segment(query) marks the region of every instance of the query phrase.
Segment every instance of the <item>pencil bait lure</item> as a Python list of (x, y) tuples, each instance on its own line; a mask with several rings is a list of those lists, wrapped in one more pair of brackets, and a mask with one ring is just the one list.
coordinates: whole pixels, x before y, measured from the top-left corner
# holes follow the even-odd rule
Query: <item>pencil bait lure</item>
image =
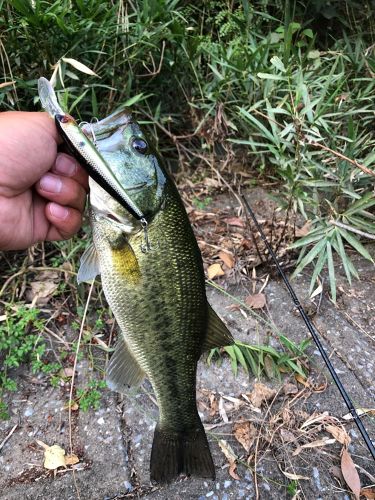
[(58, 102), (53, 88), (50, 82), (46, 78), (42, 77), (38, 81), (38, 91), (42, 106), (45, 110), (54, 120), (61, 136), (71, 152), (94, 180), (129, 212), (134, 217), (141, 223), (145, 236), (145, 240), (147, 243), (147, 229), (148, 223), (144, 214), (135, 203), (131, 200), (123, 186), (119, 181), (110, 166), (105, 160), (93, 143), (84, 132), (85, 128), (81, 129), (73, 117), (63, 111)]

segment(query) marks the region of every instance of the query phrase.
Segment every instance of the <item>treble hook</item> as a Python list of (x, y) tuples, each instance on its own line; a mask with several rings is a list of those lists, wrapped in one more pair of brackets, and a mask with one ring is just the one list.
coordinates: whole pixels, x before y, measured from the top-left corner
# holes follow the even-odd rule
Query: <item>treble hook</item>
[(146, 219), (142, 218), (140, 221), (143, 230), (143, 234), (144, 242), (141, 243), (141, 251), (144, 253), (148, 253), (152, 248), (149, 240), (148, 231), (148, 223)]

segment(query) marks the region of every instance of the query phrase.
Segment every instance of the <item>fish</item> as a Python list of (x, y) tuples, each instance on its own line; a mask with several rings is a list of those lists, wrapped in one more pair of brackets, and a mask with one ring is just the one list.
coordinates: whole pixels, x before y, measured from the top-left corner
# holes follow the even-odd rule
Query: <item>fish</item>
[(90, 177), (90, 214), (93, 242), (83, 253), (77, 278), (79, 282), (90, 282), (100, 274), (104, 294), (120, 328), (118, 339), (107, 369), (107, 384), (110, 389), (125, 394), (129, 387), (140, 385), (146, 376), (151, 382), (159, 407), (159, 419), (155, 428), (150, 460), (150, 479), (158, 483), (169, 483), (182, 473), (205, 478), (215, 479), (215, 468), (204, 428), (198, 413), (196, 398), (197, 363), (202, 353), (212, 348), (233, 344), (232, 334), (209, 304), (206, 295), (204, 268), (199, 248), (177, 187), (130, 111), (125, 109), (97, 122), (84, 125), (82, 131), (91, 142), (95, 139), (95, 145), (102, 159), (110, 168), (126, 194), (147, 220), (147, 244), (141, 221), (94, 179)]

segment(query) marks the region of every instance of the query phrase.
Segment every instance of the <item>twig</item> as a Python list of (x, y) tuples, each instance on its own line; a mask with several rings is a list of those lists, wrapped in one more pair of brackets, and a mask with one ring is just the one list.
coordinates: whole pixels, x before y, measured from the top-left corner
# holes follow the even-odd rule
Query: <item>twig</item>
[(15, 424), (9, 433), (3, 440), (0, 444), (0, 452), (6, 443), (10, 438), (17, 428), (18, 427), (18, 423), (16, 424)]
[(330, 224), (335, 226), (340, 227), (349, 231), (355, 233), (372, 240), (375, 240), (375, 235), (365, 232), (346, 224), (332, 219), (329, 222)]
[[(72, 426), (72, 405), (74, 386), (75, 379), (75, 375), (77, 364), (79, 350), (82, 337), (89, 304), (90, 302), (91, 296), (95, 282), (93, 281), (91, 284), (83, 315), (79, 334), (78, 336), (77, 345), (74, 362), (70, 388), (68, 408), (69, 437), (70, 454), (73, 455), (73, 449)], [(78, 498), (80, 499), (79, 489), (77, 484), (74, 469), (73, 471), (73, 477), (77, 493)]]
[(369, 175), (374, 176), (375, 176), (375, 172), (363, 165), (358, 163), (356, 160), (353, 160), (349, 158), (341, 153), (319, 143), (314, 141), (308, 141), (308, 145), (309, 144), (313, 146), (324, 150), (329, 152), (342, 159), (347, 161)]

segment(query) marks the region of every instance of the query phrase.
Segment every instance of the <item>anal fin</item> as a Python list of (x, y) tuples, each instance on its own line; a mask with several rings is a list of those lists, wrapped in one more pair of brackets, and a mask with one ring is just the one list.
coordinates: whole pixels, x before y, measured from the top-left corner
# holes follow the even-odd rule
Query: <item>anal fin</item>
[(217, 347), (225, 346), (233, 344), (234, 340), (232, 335), (229, 330), (217, 314), (208, 303), (208, 317), (206, 338), (205, 339), (202, 347), (202, 351), (204, 351)]
[(107, 384), (110, 389), (117, 392), (124, 393), (129, 387), (139, 385), (145, 376), (143, 371), (129, 349), (122, 333), (115, 347), (115, 351), (110, 360), (107, 370)]

